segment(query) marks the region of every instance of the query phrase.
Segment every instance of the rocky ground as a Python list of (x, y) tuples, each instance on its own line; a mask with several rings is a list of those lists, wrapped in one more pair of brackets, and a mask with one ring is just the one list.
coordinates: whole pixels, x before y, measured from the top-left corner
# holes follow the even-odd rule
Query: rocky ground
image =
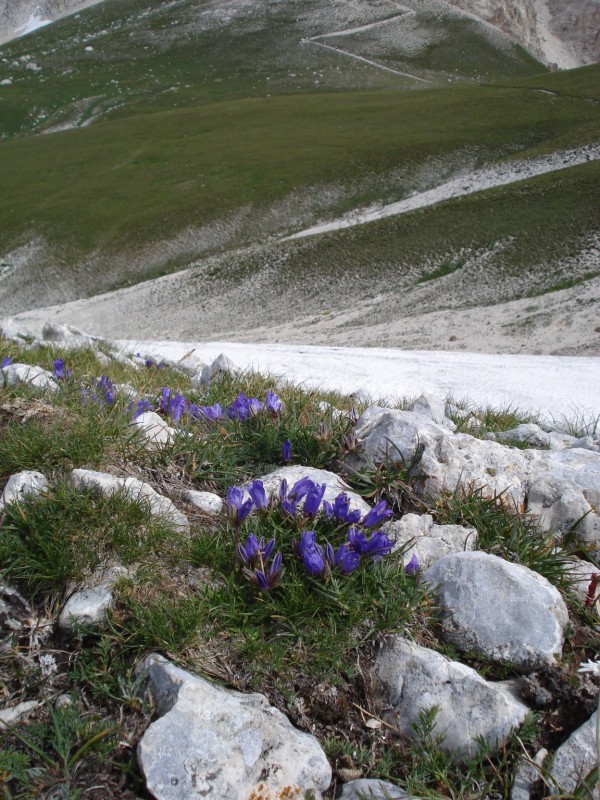
[(1, 340), (0, 453), (3, 564), (0, 670), (4, 684), (1, 772), (13, 797), (87, 796), (184, 800), (197, 791), (225, 798), (378, 797), (536, 799), (573, 793), (595, 798), (598, 613), (597, 555), (600, 549), (600, 441), (597, 434), (563, 426), (522, 423), (508, 412), (483, 414), (422, 396), (405, 407), (348, 407), (348, 400), (302, 392), (284, 383), (263, 393), (269, 379), (240, 374), (224, 355), (208, 366), (191, 353), (179, 362), (159, 364), (146, 353), (128, 354), (74, 330), (48, 324), (36, 342), (15, 335)]

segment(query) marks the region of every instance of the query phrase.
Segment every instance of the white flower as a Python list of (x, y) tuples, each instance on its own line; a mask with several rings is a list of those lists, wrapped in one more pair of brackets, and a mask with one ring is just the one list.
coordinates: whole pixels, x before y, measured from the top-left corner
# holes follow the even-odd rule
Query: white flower
[(578, 670), (579, 673), (590, 673), (595, 676), (600, 677), (600, 661), (594, 661), (590, 660), (581, 664)]
[(44, 654), (39, 656), (39, 665), (41, 673), (45, 677), (49, 677), (56, 673), (58, 668), (55, 658), (50, 654)]

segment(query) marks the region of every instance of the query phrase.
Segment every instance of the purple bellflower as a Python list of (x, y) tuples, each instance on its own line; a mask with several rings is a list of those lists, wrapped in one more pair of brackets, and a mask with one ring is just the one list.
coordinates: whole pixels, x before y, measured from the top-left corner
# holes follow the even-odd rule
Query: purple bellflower
[(371, 556), (374, 560), (379, 560), (392, 551), (394, 544), (388, 537), (384, 531), (380, 530), (372, 534), (367, 547), (367, 554)]
[(251, 497), (244, 501), (244, 492), (240, 487), (230, 486), (227, 491), (227, 510), (228, 516), (233, 525), (237, 527), (246, 519), (252, 509), (253, 503)]
[(296, 482), (289, 491), (288, 496), (293, 499), (300, 500), (305, 497), (308, 493), (314, 489), (315, 485), (311, 479), (307, 477), (303, 477)]
[(260, 510), (268, 507), (268, 501), (263, 482), (258, 479), (252, 481), (248, 489), (248, 491), (256, 508)]
[(409, 561), (404, 568), (407, 575), (415, 575), (419, 571), (420, 567), (415, 553)]
[(198, 407), (199, 414), (205, 419), (210, 422), (215, 423), (224, 417), (223, 409), (219, 403), (216, 403), (212, 406), (202, 406)]
[(322, 546), (316, 543), (316, 531), (305, 531), (301, 536), (300, 541), (293, 540), (292, 547), (297, 556), (301, 559), (308, 573), (313, 576), (318, 576), (328, 571), (329, 567)]
[(361, 524), (365, 527), (373, 527), (388, 519), (392, 516), (392, 509), (387, 508), (386, 500), (382, 500), (374, 506), (365, 516)]
[(362, 514), (358, 508), (350, 512), (350, 500), (348, 496), (342, 492), (335, 499), (332, 503), (324, 500), (323, 507), (325, 517), (332, 518), (339, 523), (345, 523), (351, 525), (358, 523)]
[(292, 450), (290, 441), (287, 438), (282, 445), (282, 459), (285, 464), (292, 462)]
[(277, 416), (283, 409), (283, 404), (280, 398), (273, 391), (269, 389), (266, 394), (265, 405), (266, 410), (272, 414), (273, 416)]
[(360, 560), (360, 554), (354, 550), (345, 543), (339, 547), (334, 556), (334, 564), (342, 575), (347, 575), (354, 571), (359, 566)]
[(264, 591), (274, 588), (279, 584), (281, 578), (282, 556), (279, 551), (274, 557), (270, 566), (262, 569), (249, 570), (246, 566), (242, 570), (243, 575), (252, 583), (257, 586), (259, 590)]
[(9, 366), (13, 363), (13, 359), (9, 356), (5, 356), (0, 363), (0, 368), (3, 368)]
[(142, 398), (136, 402), (138, 403), (133, 403), (129, 406), (128, 411), (131, 411), (131, 417), (133, 420), (148, 411), (152, 411), (154, 407), (146, 398)]
[(326, 489), (326, 484), (319, 485), (313, 484), (313, 488), (308, 493), (304, 502), (303, 510), (305, 515), (311, 518), (316, 516), (319, 510), (320, 504)]
[(73, 376), (73, 371), (65, 367), (65, 363), (63, 359), (57, 359), (53, 361), (53, 373), (55, 378), (59, 380), (65, 380)]
[(273, 537), (266, 545), (263, 536), (259, 541), (254, 534), (250, 534), (243, 545), (240, 542), (237, 547), (237, 554), (240, 561), (244, 567), (248, 567), (253, 569), (258, 566), (264, 566), (270, 557), (275, 546), (275, 540)]

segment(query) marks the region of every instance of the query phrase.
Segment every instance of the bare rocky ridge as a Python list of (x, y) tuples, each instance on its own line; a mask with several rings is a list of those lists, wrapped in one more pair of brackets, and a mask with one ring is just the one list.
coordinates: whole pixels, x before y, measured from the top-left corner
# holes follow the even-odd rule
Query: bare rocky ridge
[(95, 4), (101, 0), (0, 0), (0, 43), (8, 41), (26, 32), (27, 22), (33, 18), (39, 20), (52, 21), (76, 12), (81, 9)]
[(500, 29), (521, 43), (526, 49), (543, 62), (561, 69), (568, 69), (600, 61), (600, 2), (596, 0), (570, 0), (566, 3), (559, 0), (503, 0), (497, 3), (486, 0), (447, 0), (451, 4)]

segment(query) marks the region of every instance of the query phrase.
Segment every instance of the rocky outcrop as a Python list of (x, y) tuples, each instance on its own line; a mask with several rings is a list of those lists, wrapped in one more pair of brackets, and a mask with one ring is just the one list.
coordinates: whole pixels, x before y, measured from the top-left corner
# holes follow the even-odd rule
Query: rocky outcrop
[(521, 44), (537, 58), (548, 65), (566, 69), (600, 61), (600, 4), (595, 0), (571, 0), (567, 3), (556, 0), (502, 0), (495, 2), (488, 0), (447, 0), (450, 4), (503, 31)]
[[(37, 21), (52, 21), (74, 13), (82, 9), (100, 2), (100, 0), (0, 0), (0, 43), (8, 41), (28, 32), (27, 28)], [(30, 31), (35, 28), (29, 27)], [(36, 27), (40, 27), (39, 23)]]

